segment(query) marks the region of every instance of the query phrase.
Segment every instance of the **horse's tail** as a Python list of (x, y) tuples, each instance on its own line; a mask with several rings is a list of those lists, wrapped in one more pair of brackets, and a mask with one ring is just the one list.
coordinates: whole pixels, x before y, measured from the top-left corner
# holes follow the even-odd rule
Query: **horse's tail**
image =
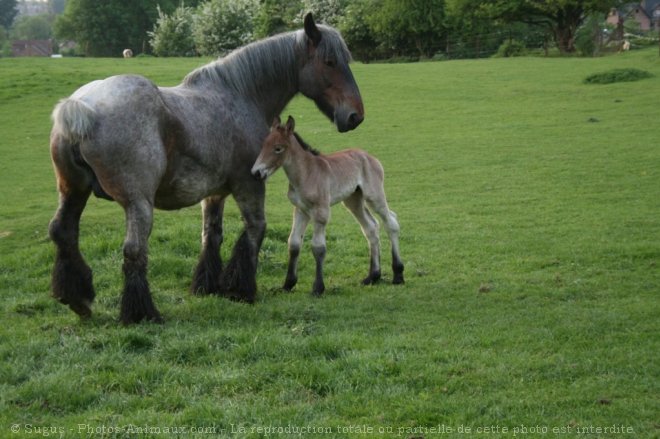
[(60, 101), (56, 106), (52, 114), (52, 118), (54, 123), (53, 131), (72, 143), (78, 143), (82, 140), (89, 137), (93, 128), (96, 114), (95, 110), (90, 106), (81, 100), (73, 98), (68, 98)]

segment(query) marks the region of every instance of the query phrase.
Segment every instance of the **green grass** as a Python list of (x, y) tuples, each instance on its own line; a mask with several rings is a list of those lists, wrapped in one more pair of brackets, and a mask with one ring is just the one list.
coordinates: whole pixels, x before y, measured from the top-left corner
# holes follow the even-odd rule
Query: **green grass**
[[(348, 212), (337, 206), (329, 225), (325, 298), (310, 297), (314, 265), (308, 241), (301, 257), (300, 282), (293, 294), (281, 293), (291, 212), (281, 171), (269, 181), (267, 204), (268, 228), (260, 260), (258, 301), (253, 307), (214, 297), (191, 297), (187, 291), (199, 248), (200, 208), (156, 213), (150, 244), (150, 284), (166, 324), (123, 327), (117, 323), (124, 219), (118, 205), (91, 198), (81, 224), (81, 248), (94, 272), (97, 295), (92, 321), (84, 322), (48, 296), (54, 249), (46, 230), (58, 200), (48, 151), (49, 115), (56, 101), (91, 79), (124, 72), (142, 73), (162, 85), (174, 85), (204, 59), (0, 59), (0, 298), (0, 437), (34, 437), (55, 430), (54, 437), (177, 437), (172, 435), (110, 429), (129, 426), (189, 429), (182, 437), (212, 437), (192, 434), (192, 428), (213, 429), (222, 437), (301, 437), (265, 428), (329, 428), (333, 434), (304, 434), (328, 437), (437, 437), (429, 428), (445, 428), (443, 437), (512, 437), (538, 437), (530, 428), (547, 428), (549, 437), (619, 437), (596, 429), (615, 425), (633, 429), (629, 437), (658, 437), (659, 366), (660, 153), (658, 149), (658, 92), (660, 88), (660, 61), (654, 49), (597, 59), (520, 58), (395, 65), (353, 65), (366, 107), (366, 120), (358, 130), (340, 136), (309, 100), (298, 99), (283, 113), (295, 116), (300, 134), (323, 152), (354, 146), (365, 148), (381, 160), (386, 170), (386, 192), (402, 226), (401, 245), (407, 284), (363, 287), (358, 283), (368, 270), (367, 244)], [(648, 80), (591, 87), (581, 81), (592, 73), (633, 66), (653, 73)], [(241, 226), (238, 210), (229, 202), (226, 216), (225, 258)], [(476, 431), (499, 426), (499, 434)]]

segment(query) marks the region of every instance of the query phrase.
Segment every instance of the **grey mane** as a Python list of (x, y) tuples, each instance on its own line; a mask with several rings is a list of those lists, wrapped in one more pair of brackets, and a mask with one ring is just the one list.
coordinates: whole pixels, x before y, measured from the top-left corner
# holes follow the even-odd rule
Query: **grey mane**
[(301, 136), (298, 133), (294, 132), (293, 134), (296, 140), (304, 150), (312, 154), (313, 155), (317, 156), (321, 155), (321, 153), (303, 140)]
[[(240, 94), (257, 98), (262, 94), (258, 86), (271, 87), (277, 82), (286, 81), (290, 83), (297, 83), (297, 59), (301, 56), (305, 56), (309, 42), (303, 30), (275, 35), (266, 39), (251, 43), (230, 53), (226, 56), (199, 68), (188, 74), (184, 79), (183, 84), (188, 86), (221, 85), (228, 87)], [(344, 41), (336, 30), (328, 26), (317, 25), (323, 36), (316, 54), (324, 59), (332, 58), (338, 62), (348, 64), (351, 60), (351, 55)]]

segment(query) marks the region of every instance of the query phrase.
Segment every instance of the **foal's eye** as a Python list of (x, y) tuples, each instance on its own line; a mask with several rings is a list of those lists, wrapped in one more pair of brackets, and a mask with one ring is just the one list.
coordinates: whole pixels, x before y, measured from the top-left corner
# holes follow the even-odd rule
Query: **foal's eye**
[(274, 148), (275, 155), (276, 154), (280, 154), (284, 151), (284, 147), (280, 145), (279, 145)]

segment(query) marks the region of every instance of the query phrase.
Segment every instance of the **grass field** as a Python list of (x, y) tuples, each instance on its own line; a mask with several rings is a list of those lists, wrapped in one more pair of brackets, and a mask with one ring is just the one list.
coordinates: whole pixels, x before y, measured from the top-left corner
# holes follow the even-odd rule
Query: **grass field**
[[(392, 65), (353, 65), (365, 102), (366, 120), (358, 130), (340, 136), (308, 100), (297, 98), (283, 114), (294, 114), (299, 132), (314, 146), (326, 152), (353, 146), (365, 148), (381, 160), (386, 170), (386, 192), (402, 226), (401, 245), (407, 284), (364, 287), (358, 283), (368, 270), (367, 244), (348, 212), (337, 206), (328, 229), (326, 296), (319, 300), (310, 296), (314, 262), (307, 242), (300, 260), (300, 282), (292, 294), (281, 293), (291, 212), (282, 171), (270, 179), (267, 202), (268, 230), (260, 257), (258, 302), (253, 307), (214, 297), (191, 297), (187, 291), (199, 248), (200, 208), (157, 213), (150, 241), (150, 284), (166, 324), (118, 325), (124, 212), (115, 204), (91, 198), (81, 225), (81, 249), (93, 270), (97, 296), (92, 320), (84, 322), (48, 296), (54, 250), (46, 229), (58, 201), (48, 150), (49, 114), (56, 101), (92, 79), (127, 72), (144, 74), (161, 85), (174, 85), (204, 59), (0, 59), (0, 437), (424, 437), (659, 437), (660, 409), (660, 171), (659, 128), (660, 59), (654, 49), (595, 59), (521, 58)], [(587, 75), (629, 66), (649, 71), (654, 76), (640, 81), (607, 85), (583, 84)], [(225, 259), (242, 225), (236, 207), (227, 203)], [(382, 264), (389, 268), (389, 250)]]

